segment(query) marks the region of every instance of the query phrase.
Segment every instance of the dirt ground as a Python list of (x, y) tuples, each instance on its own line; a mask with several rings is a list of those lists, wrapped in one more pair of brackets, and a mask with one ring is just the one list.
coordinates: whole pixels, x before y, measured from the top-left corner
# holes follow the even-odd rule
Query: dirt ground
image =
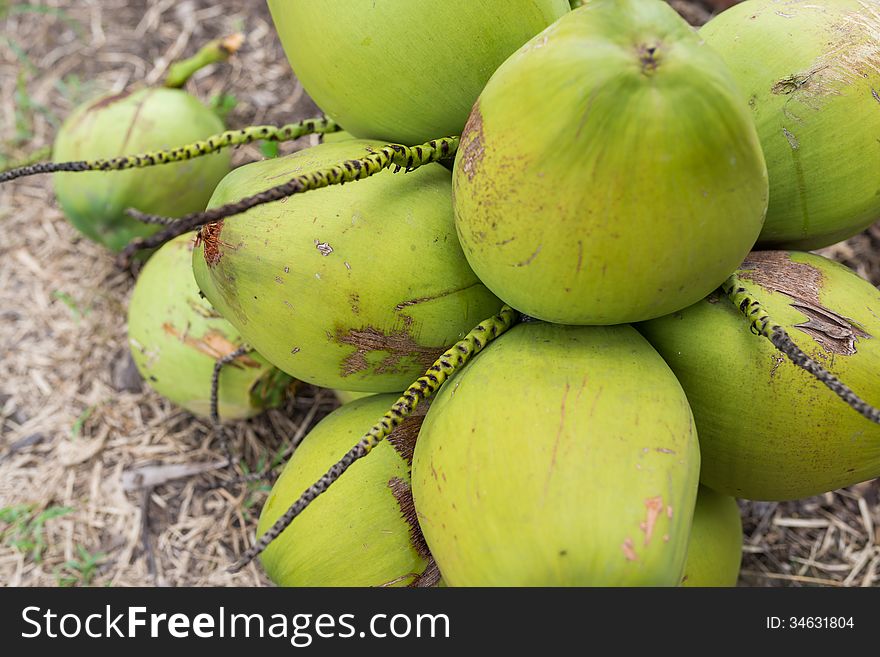
[[(142, 385), (128, 358), (124, 315), (134, 279), (114, 266), (112, 255), (74, 232), (54, 203), (49, 177), (34, 177), (0, 187), (0, 493), (0, 583), (9, 586), (142, 586), (269, 585), (255, 564), (232, 576), (225, 569), (250, 543), (267, 488), (265, 484), (206, 489), (231, 477), (215, 468), (223, 457), (206, 423), (175, 407)], [(242, 31), (247, 44), (233, 61), (201, 71), (187, 88), (204, 100), (228, 109), (227, 124), (232, 128), (259, 123), (280, 124), (319, 114), (289, 70), (263, 3), (252, 0), (34, 0), (30, 3), (0, 0), (0, 169), (50, 145), (60, 121), (80, 102), (101, 92), (161, 80), (170, 61), (190, 54), (212, 37)], [(791, 504), (742, 503), (745, 538), (742, 586), (880, 586), (880, 484), (875, 481)], [(328, 392), (306, 387), (282, 409), (231, 426), (232, 446), (243, 470), (253, 471), (298, 439), (336, 403)], [(826, 252), (880, 284), (879, 230), (878, 226)], [(724, 0), (703, 3), (671, 1), (694, 21), (704, 20), (712, 7), (731, 3)], [(164, 481), (145, 491), (130, 482), (148, 467)], [(171, 479), (177, 465), (192, 465), (205, 471), (194, 477)], [(235, 151), (238, 163), (263, 157), (256, 146)]]

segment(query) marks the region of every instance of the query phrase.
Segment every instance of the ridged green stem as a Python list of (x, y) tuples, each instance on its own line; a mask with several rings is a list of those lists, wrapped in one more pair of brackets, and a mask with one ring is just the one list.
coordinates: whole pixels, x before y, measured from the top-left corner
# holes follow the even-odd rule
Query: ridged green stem
[(269, 125), (253, 126), (237, 130), (231, 130), (211, 136), (206, 139), (171, 149), (90, 161), (79, 161), (58, 163), (46, 162), (22, 166), (0, 173), (0, 183), (31, 175), (59, 172), (116, 171), (160, 165), (188, 160), (217, 152), (225, 148), (244, 145), (260, 140), (282, 142), (291, 141), (306, 135), (337, 132), (341, 128), (329, 118), (315, 118), (278, 127)]
[(244, 34), (237, 33), (232, 35), (214, 40), (208, 43), (193, 56), (185, 60), (173, 63), (163, 85), (168, 88), (179, 88), (184, 86), (191, 76), (204, 67), (214, 63), (225, 61), (239, 50), (244, 42)]

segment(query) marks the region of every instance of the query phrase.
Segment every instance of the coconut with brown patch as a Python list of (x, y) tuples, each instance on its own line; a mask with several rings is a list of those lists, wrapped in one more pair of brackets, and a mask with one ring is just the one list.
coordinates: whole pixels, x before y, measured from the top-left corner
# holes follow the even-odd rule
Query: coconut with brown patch
[[(64, 172), (54, 174), (55, 193), (65, 215), (83, 234), (115, 251), (121, 251), (132, 239), (154, 233), (158, 227), (140, 223), (123, 214), (128, 207), (135, 207), (147, 212), (177, 217), (203, 210), (215, 186), (229, 172), (231, 155), (227, 152), (141, 170)], [(223, 130), (223, 124), (219, 117), (197, 99), (182, 90), (158, 87), (100, 97), (75, 109), (60, 129), (53, 147), (53, 157), (56, 162), (89, 161), (157, 150), (201, 140)]]
[[(138, 370), (152, 388), (175, 403), (200, 416), (210, 417), (212, 377), (217, 360), (231, 355), (242, 346), (243, 340), (234, 327), (220, 316), (200, 294), (192, 274), (191, 262), (194, 235), (180, 236), (159, 249), (143, 268), (132, 293), (128, 311), (128, 337), (130, 349)], [(292, 379), (269, 364), (254, 351), (235, 359), (221, 370), (218, 389), (218, 409), (221, 419), (232, 419), (248, 417), (280, 404), (291, 385)]]
[[(685, 389), (694, 412), (703, 458), (701, 482), (726, 494), (749, 499), (784, 500), (810, 496), (880, 476), (880, 427), (842, 403), (830, 389), (787, 360), (770, 342), (747, 331), (740, 311), (721, 296), (714, 294), (682, 311), (639, 325), (639, 329), (668, 362)], [(880, 292), (849, 269), (817, 255), (797, 252), (769, 251), (752, 253), (736, 274), (801, 350), (871, 402), (880, 398), (877, 374), (880, 369)]]
[(454, 175), (456, 227), (469, 263), (486, 286), (511, 306), (538, 319), (567, 324), (616, 324), (653, 318), (692, 304), (719, 286), (750, 250), (762, 227), (768, 196), (766, 168), (749, 110), (724, 63), (668, 5), (658, 0), (595, 0), (563, 17), (506, 60), (486, 85), (463, 132)]
[[(262, 553), (261, 561), (269, 577), (279, 586), (417, 586), (436, 583), (436, 569), (431, 568), (431, 558), (418, 524), (410, 486), (410, 465), (413, 449), (424, 415), (421, 407), (418, 414), (410, 417), (365, 459), (352, 466), (343, 478), (317, 500)], [(395, 400), (395, 395), (379, 395), (351, 402), (333, 412), (312, 430), (298, 447), (274, 486), (263, 509), (257, 531), (258, 536), (267, 530), (298, 496), (337, 460), (339, 453), (357, 441), (364, 429)]]
[[(260, 353), (292, 376), (321, 386), (361, 392), (389, 392), (402, 390), (476, 323), (497, 312), (502, 303), (483, 286), (468, 265), (454, 232), (451, 198), (451, 174), (439, 164), (429, 164), (403, 175), (385, 171), (352, 184), (318, 189), (259, 207), (203, 229), (201, 243), (194, 253), (194, 274), (205, 295)], [(323, 144), (287, 157), (255, 163), (235, 170), (219, 185), (211, 202), (212, 208), (265, 190), (293, 177), (354, 160), (383, 145), (379, 142), (351, 140)]]
[(880, 216), (880, 147), (876, 141), (880, 130), (880, 3), (875, 0), (748, 0), (724, 12), (701, 28), (700, 34), (723, 57), (733, 73), (755, 121), (769, 172), (770, 192), (768, 215), (758, 243), (769, 248), (815, 249), (843, 240), (868, 226)]
[(690, 409), (682, 389), (661, 357), (630, 327), (568, 327), (530, 321), (512, 328), (468, 365), (438, 393), (424, 421), (413, 459), (413, 493), (423, 533), (447, 584), (451, 586), (676, 585), (680, 582), (697, 489), (700, 455)]

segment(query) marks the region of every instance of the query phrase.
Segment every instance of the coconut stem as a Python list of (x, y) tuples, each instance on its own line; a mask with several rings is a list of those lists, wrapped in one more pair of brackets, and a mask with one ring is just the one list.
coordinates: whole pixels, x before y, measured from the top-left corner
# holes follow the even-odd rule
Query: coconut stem
[(805, 370), (835, 393), (851, 407), (865, 417), (873, 422), (880, 424), (880, 410), (864, 401), (836, 377), (800, 349), (792, 340), (784, 328), (773, 320), (762, 306), (745, 288), (738, 276), (734, 274), (722, 286), (722, 290), (750, 323), (751, 331), (757, 335), (765, 337), (797, 366)]
[(244, 34), (238, 33), (210, 41), (193, 56), (185, 60), (173, 63), (163, 85), (168, 88), (181, 88), (199, 70), (211, 64), (225, 61), (239, 50), (244, 42)]
[(224, 366), (247, 354), (251, 349), (246, 345), (244, 345), (226, 355), (219, 357), (215, 362), (211, 382), (210, 405), (210, 418), (215, 427), (221, 424), (218, 407), (220, 374)]
[(213, 153), (228, 147), (245, 145), (260, 140), (282, 142), (290, 141), (309, 134), (325, 134), (339, 131), (341, 127), (329, 118), (315, 118), (278, 127), (266, 125), (227, 131), (211, 136), (206, 139), (172, 149), (91, 161), (78, 161), (58, 163), (46, 162), (22, 166), (0, 173), (0, 183), (31, 175), (59, 172), (116, 171), (160, 165), (187, 160)]
[(229, 443), (229, 438), (226, 429), (222, 424), (219, 414), (219, 387), (220, 375), (223, 367), (233, 362), (238, 358), (247, 354), (250, 350), (249, 346), (244, 345), (230, 353), (220, 357), (215, 362), (211, 381), (210, 404), (210, 418), (229, 469), (233, 467), (233, 459)]
[(29, 166), (39, 162), (51, 156), (52, 152), (52, 146), (45, 146), (35, 151), (19, 160), (0, 166), (0, 174)]
[(448, 378), (463, 367), (490, 342), (504, 333), (519, 320), (519, 315), (508, 306), (503, 306), (498, 314), (480, 323), (460, 341), (455, 344), (440, 356), (425, 374), (407, 388), (402, 395), (382, 417), (342, 459), (330, 468), (324, 476), (303, 492), (299, 499), (227, 571), (237, 573), (268, 547), (314, 499), (327, 490), (353, 463), (369, 454), (375, 446), (394, 431), (416, 408), (420, 402), (429, 398), (436, 393)]
[(131, 208), (125, 211), (128, 216), (143, 222), (169, 224), (166, 229), (148, 237), (135, 239), (125, 248), (120, 257), (120, 262), (124, 267), (137, 250), (155, 248), (180, 235), (200, 227), (244, 212), (260, 205), (277, 201), (295, 194), (334, 185), (364, 179), (392, 166), (395, 172), (401, 170), (411, 171), (421, 166), (453, 155), (457, 151), (460, 137), (449, 137), (430, 141), (421, 145), (410, 147), (398, 144), (389, 144), (362, 158), (349, 160), (328, 168), (295, 177), (287, 182), (255, 195), (204, 212), (194, 213), (175, 220), (155, 215), (146, 214)]
[(313, 426), (318, 412), (321, 407), (320, 403), (314, 403), (306, 415), (299, 423), (299, 428), (284, 451), (272, 459), (264, 469), (239, 476), (229, 481), (210, 484), (200, 490), (205, 491), (215, 490), (219, 488), (230, 489), (235, 486), (264, 480), (270, 482), (276, 474), (278, 468), (287, 461), (302, 441), (304, 437)]

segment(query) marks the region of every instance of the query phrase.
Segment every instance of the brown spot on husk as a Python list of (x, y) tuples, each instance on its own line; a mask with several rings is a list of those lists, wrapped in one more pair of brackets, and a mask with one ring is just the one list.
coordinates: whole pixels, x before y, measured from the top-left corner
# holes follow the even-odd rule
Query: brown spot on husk
[(640, 524), (640, 528), (645, 534), (645, 539), (644, 544), (647, 548), (652, 538), (656, 522), (663, 512), (664, 508), (662, 496), (645, 499), (646, 515), (646, 520)]
[(474, 105), (462, 134), (464, 146), (460, 153), (462, 168), (469, 180), (473, 180), (484, 155), (484, 143), (483, 120), (478, 99)]
[(834, 41), (829, 43), (825, 51), (807, 69), (787, 76), (775, 82), (771, 88), (772, 94), (789, 96), (783, 111), (791, 118), (799, 118), (789, 105), (796, 100), (809, 110), (819, 110), (824, 102), (833, 97), (844, 95), (847, 87), (867, 77), (867, 71), (880, 72), (880, 44), (876, 38), (880, 28), (880, 12), (865, 6), (860, 10), (847, 13), (835, 24), (829, 27), (828, 33), (833, 35)]
[(514, 267), (524, 267), (530, 265), (538, 256), (542, 250), (544, 244), (542, 244), (524, 261), (515, 264)]
[(398, 504), (403, 518), (410, 527), (410, 542), (418, 554), (425, 559), (431, 558), (431, 554), (419, 525), (411, 487), (408, 483), (397, 477), (393, 477), (387, 483)]
[(648, 75), (655, 73), (659, 66), (659, 60), (657, 51), (659, 47), (655, 44), (651, 45), (642, 44), (638, 48), (639, 59), (643, 74)]
[(413, 587), (416, 580), (419, 578), (420, 574), (415, 572), (410, 572), (377, 585), (378, 588), (385, 588), (392, 587), (406, 580), (410, 580), (406, 587)]
[(771, 92), (775, 95), (789, 95), (807, 85), (814, 76), (818, 74), (828, 66), (825, 65), (800, 73), (787, 76), (777, 81), (771, 88)]
[(632, 561), (638, 560), (638, 556), (634, 549), (634, 542), (630, 537), (626, 538), (621, 547), (627, 560)]
[(412, 588), (428, 588), (437, 586), (441, 578), (441, 573), (434, 559), (430, 558), (429, 562), (425, 569), (409, 586)]
[(420, 404), (409, 417), (390, 434), (387, 439), (401, 457), (411, 467), (415, 447), (424, 418), (426, 411), (425, 405)]
[(89, 107), (87, 111), (96, 111), (107, 107), (126, 98), (132, 94), (134, 90), (128, 89), (121, 92), (104, 98)]
[[(220, 332), (213, 330), (207, 331), (200, 339), (181, 331), (169, 323), (163, 323), (163, 330), (169, 335), (215, 360), (228, 355), (238, 349), (238, 345), (231, 342)], [(239, 367), (260, 368), (260, 363), (245, 355), (236, 359), (232, 364)]]
[[(152, 92), (147, 92), (139, 101), (125, 134), (120, 150), (124, 153), (128, 150), (128, 144), (138, 123), (143, 108), (151, 93)], [(145, 124), (145, 128), (152, 123), (150, 122), (149, 124)]]
[(223, 227), (223, 220), (210, 223), (202, 227), (199, 233), (199, 238), (204, 241), (204, 254), (205, 260), (209, 267), (213, 267), (218, 264), (222, 256), (220, 248), (220, 237)]
[(335, 339), (336, 343), (354, 346), (356, 351), (343, 360), (340, 372), (343, 377), (370, 370), (370, 366), (367, 360), (367, 355), (372, 352), (387, 352), (388, 356), (371, 368), (374, 374), (392, 373), (400, 370), (402, 361), (408, 358), (420, 366), (422, 370), (427, 370), (444, 351), (444, 347), (425, 347), (417, 343), (409, 333), (408, 329), (412, 322), (410, 318), (403, 328), (394, 330), (387, 334), (373, 327), (369, 326), (358, 329), (336, 329)]
[(198, 315), (207, 319), (223, 319), (223, 316), (212, 307), (205, 305), (194, 299), (190, 299), (187, 303), (193, 313)]
[(407, 307), (429, 302), (434, 300), (443, 298), (459, 292), (462, 292), (471, 288), (483, 284), (479, 281), (470, 285), (441, 292), (435, 295), (427, 296), (408, 300), (400, 303), (395, 306), (395, 311), (400, 311)]
[(821, 304), (818, 294), (823, 284), (823, 277), (820, 271), (808, 264), (793, 262), (786, 251), (758, 251), (750, 254), (744, 262), (739, 274), (741, 278), (751, 281), (767, 289), (784, 294), (792, 299), (790, 305), (807, 317), (807, 321), (794, 326), (808, 335), (828, 352), (843, 355), (852, 355), (856, 353), (857, 339), (873, 337), (854, 325), (852, 321), (832, 311)]

